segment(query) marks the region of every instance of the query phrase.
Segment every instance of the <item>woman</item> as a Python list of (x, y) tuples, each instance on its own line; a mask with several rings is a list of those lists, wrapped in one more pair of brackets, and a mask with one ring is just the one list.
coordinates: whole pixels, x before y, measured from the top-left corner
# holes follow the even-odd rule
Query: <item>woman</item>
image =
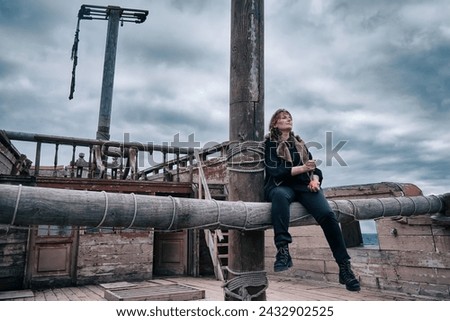
[(279, 109), (272, 116), (269, 127), (269, 133), (266, 137), (265, 144), (265, 169), (266, 173), (264, 190), (266, 199), (272, 203), (271, 213), (274, 232), (274, 241), (277, 248), (276, 260), (274, 264), (275, 272), (284, 271), (292, 266), (292, 260), (289, 251), (288, 244), (292, 242), (292, 238), (289, 232), (290, 204), (294, 201), (299, 201), (315, 219), (322, 229), (335, 259), (339, 267), (339, 282), (346, 285), (347, 289), (351, 291), (359, 291), (361, 286), (351, 270), (350, 257), (347, 252), (342, 233), (335, 215), (328, 203), (320, 186), (323, 178), (322, 173), (316, 166), (315, 162), (301, 138), (292, 132), (292, 116), (286, 109)]

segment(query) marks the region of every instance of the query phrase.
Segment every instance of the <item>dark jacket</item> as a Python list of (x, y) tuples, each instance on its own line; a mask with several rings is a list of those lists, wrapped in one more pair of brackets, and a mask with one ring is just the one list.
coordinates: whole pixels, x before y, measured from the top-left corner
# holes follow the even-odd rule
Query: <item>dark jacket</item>
[[(289, 145), (289, 150), (293, 162), (291, 163), (284, 160), (277, 155), (277, 142), (271, 140), (267, 138), (265, 141), (265, 181), (264, 190), (266, 199), (272, 189), (277, 186), (287, 186), (292, 187), (295, 191), (307, 192), (309, 191), (307, 187), (310, 181), (310, 177), (306, 172), (295, 176), (291, 176), (291, 167), (303, 165), (300, 157), (293, 144)], [(321, 170), (316, 168), (312, 174), (319, 176), (319, 180), (322, 184), (323, 176)], [(313, 159), (311, 153), (308, 151), (309, 159)]]

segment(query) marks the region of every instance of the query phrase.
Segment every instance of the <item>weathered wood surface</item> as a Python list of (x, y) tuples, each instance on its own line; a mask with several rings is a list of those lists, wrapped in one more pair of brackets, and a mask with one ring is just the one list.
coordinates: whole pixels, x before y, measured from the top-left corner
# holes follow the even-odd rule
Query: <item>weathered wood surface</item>
[[(264, 132), (264, 0), (232, 0), (231, 5), (231, 18), (230, 101), (230, 122), (229, 137), (231, 142), (263, 141)], [(243, 232), (232, 230), (229, 233), (229, 266), (234, 271), (260, 271), (264, 269), (264, 231), (247, 231)], [(242, 152), (232, 157), (229, 167), (229, 200), (234, 201), (240, 200), (258, 202), (263, 201), (263, 194), (264, 176), (263, 171), (248, 173), (239, 170), (235, 170), (231, 164), (244, 162), (253, 156)], [(255, 300), (265, 300), (265, 293), (255, 296)], [(264, 167), (261, 162), (258, 167)], [(244, 209), (244, 214), (248, 211)]]
[(15, 290), (13, 291), (6, 291), (0, 292), (0, 301), (4, 300), (8, 300), (21, 299), (30, 298), (34, 297), (34, 293), (30, 290)]
[(41, 187), (77, 190), (100, 191), (120, 193), (131, 193), (153, 195), (157, 193), (183, 197), (190, 197), (193, 192), (191, 183), (185, 182), (184, 183), (178, 182), (174, 183), (170, 182), (148, 181), (124, 180), (85, 178), (72, 178), (36, 177), (36, 186)]
[[(420, 296), (408, 295), (391, 291), (383, 291), (364, 287), (360, 292), (352, 292), (348, 291), (341, 285), (334, 283), (273, 276), (269, 276), (269, 280), (270, 286), (267, 290), (267, 300), (270, 301), (397, 301), (436, 300), (436, 298), (431, 296)], [(7, 300), (14, 301), (106, 301), (104, 294), (105, 289), (100, 285), (57, 288), (33, 291), (34, 296), (23, 298), (12, 298)], [(178, 277), (174, 279), (165, 279), (167, 281), (197, 288), (205, 291), (205, 298), (201, 300), (212, 301), (224, 301), (223, 290), (221, 287), (221, 282), (213, 278), (204, 278)], [(131, 284), (138, 286), (147, 285), (151, 282), (158, 282), (163, 280), (156, 279), (142, 282)]]
[(174, 283), (162, 286), (158, 285), (148, 285), (144, 287), (133, 287), (124, 289), (110, 290), (105, 290), (104, 297), (110, 301), (178, 301), (199, 300), (205, 298), (205, 291), (188, 286)]
[(4, 130), (0, 130), (0, 174), (5, 175), (11, 175), (9, 174), (15, 175), (19, 174), (25, 165), (27, 160), (25, 155), (21, 155), (19, 151), (13, 146), (6, 134)]
[(21, 285), (23, 282), (24, 272), (26, 265), (26, 259), (25, 252), (27, 248), (28, 235), (28, 231), (24, 230), (14, 230), (16, 229), (7, 231), (0, 229), (0, 291), (7, 290), (18, 289), (17, 284)]
[(91, 284), (101, 282), (113, 282), (119, 280), (126, 280), (132, 277), (134, 280), (139, 279), (149, 279), (153, 274), (153, 270), (154, 244), (153, 246), (154, 235), (153, 231), (149, 230), (139, 231), (127, 230), (114, 233), (90, 233), (81, 231), (78, 247), (77, 264), (77, 284)]
[[(158, 230), (175, 230), (195, 228), (253, 230), (271, 228), (270, 203), (254, 202), (203, 200), (157, 196), (81, 191), (21, 186), (0, 185), (0, 224), (23, 226), (46, 224), (52, 225), (129, 228), (154, 228)], [(408, 216), (444, 212), (450, 198), (450, 193), (438, 196), (394, 197), (387, 198), (334, 200), (328, 201), (341, 222), (370, 219), (393, 216)], [(291, 226), (315, 224), (314, 220), (299, 203), (291, 204)]]

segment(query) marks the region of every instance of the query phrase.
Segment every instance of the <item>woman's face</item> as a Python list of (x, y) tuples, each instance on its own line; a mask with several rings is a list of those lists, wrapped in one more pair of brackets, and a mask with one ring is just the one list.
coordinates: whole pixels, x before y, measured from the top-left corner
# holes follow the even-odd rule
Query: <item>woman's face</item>
[(287, 113), (286, 112), (282, 112), (279, 116), (275, 125), (281, 132), (288, 131), (292, 131), (292, 120), (291, 116)]

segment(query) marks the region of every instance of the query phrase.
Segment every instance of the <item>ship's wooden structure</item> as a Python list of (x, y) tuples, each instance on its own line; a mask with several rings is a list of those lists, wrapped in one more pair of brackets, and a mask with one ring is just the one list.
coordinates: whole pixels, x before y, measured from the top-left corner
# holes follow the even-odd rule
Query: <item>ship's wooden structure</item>
[[(112, 178), (115, 168), (105, 167), (105, 178), (89, 178), (89, 169), (96, 168), (94, 158), (88, 161), (81, 177), (75, 177), (77, 172), (74, 161), (65, 169), (55, 166), (38, 168), (30, 165), (30, 161), (15, 149), (8, 135), (15, 139), (29, 139), (30, 135), (2, 131), (2, 170), (0, 190), (1, 256), (1, 290), (93, 284), (123, 281), (138, 281), (163, 276), (187, 276), (216, 275), (217, 279), (227, 278), (228, 238), (229, 229), (261, 229), (265, 231), (265, 258), (266, 272), (271, 275), (274, 253), (267, 203), (227, 202), (227, 143), (219, 144), (216, 148), (174, 157), (166, 162), (140, 172), (139, 180), (121, 177)], [(449, 284), (449, 246), (450, 234), (447, 218), (448, 195), (424, 196), (416, 185), (383, 182), (365, 185), (326, 188), (326, 195), (339, 216), (354, 267), (364, 287), (396, 291), (406, 294), (423, 295), (443, 299), (448, 298)], [(320, 229), (298, 205), (293, 205), (293, 245), (294, 267), (283, 275), (287, 277), (337, 282), (337, 269)], [(358, 220), (376, 219), (378, 244), (364, 244)], [(65, 137), (32, 136), (35, 143), (77, 145), (77, 139)], [(74, 204), (65, 209), (68, 200), (75, 200)], [(44, 174), (48, 172), (50, 176), (33, 175), (37, 172)], [(83, 223), (75, 221), (78, 215)]]
[[(263, 169), (261, 142), (264, 129), (264, 45), (263, 1), (232, 0), (230, 97), (230, 140), (213, 147), (199, 150), (147, 143), (110, 141), (108, 134), (104, 140), (56, 136), (0, 130), (0, 291), (11, 290), (147, 280), (162, 276), (192, 276), (213, 275), (225, 283), (225, 299), (245, 299), (233, 294), (246, 292), (246, 298), (265, 300), (266, 281), (275, 257), (269, 214), (270, 204), (262, 202)], [(354, 269), (364, 287), (443, 299), (450, 299), (450, 263), (449, 194), (424, 196), (419, 188), (412, 183), (380, 182), (373, 184), (327, 188), (324, 193), (338, 216)], [(290, 250), (295, 265), (285, 273), (286, 277), (332, 282), (338, 282), (338, 270), (321, 230), (299, 204), (292, 206), (292, 233), (294, 240)], [(369, 245), (364, 241), (359, 220), (375, 220), (377, 241)], [(14, 141), (24, 141), (35, 144), (35, 155), (32, 161), (13, 146)], [(139, 164), (141, 157), (154, 157), (160, 155), (161, 162), (143, 170)], [(54, 166), (42, 166), (41, 159), (50, 146), (53, 150)], [(60, 158), (63, 148), (71, 154), (71, 161), (61, 166)], [(101, 126), (109, 134), (109, 122)], [(106, 10), (119, 10), (116, 6)]]

